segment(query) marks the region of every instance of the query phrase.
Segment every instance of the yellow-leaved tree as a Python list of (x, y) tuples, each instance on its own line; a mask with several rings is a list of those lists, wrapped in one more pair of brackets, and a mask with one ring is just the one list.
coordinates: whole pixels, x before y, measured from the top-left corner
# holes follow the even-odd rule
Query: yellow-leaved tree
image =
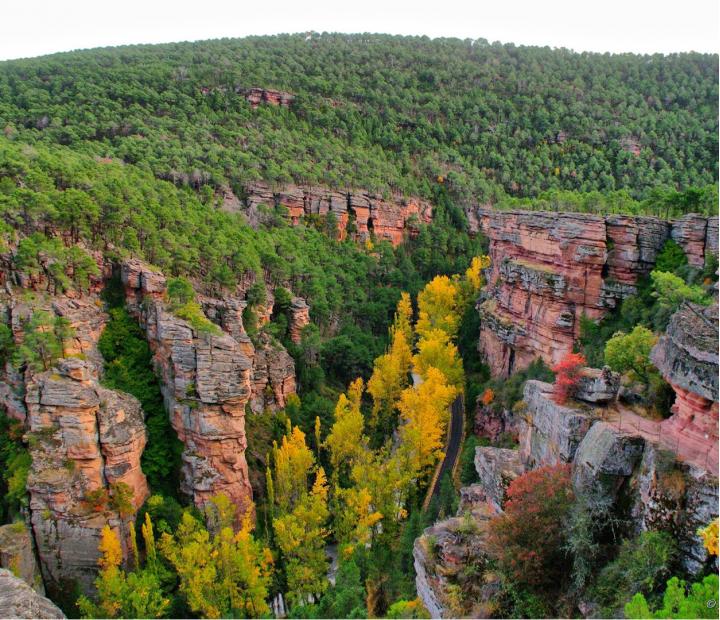
[(275, 502), (280, 513), (290, 511), (297, 502), (307, 493), (308, 477), (315, 463), (315, 459), (312, 452), (307, 446), (304, 433), (295, 425), (282, 439), (280, 446), (275, 443), (272, 451), (274, 470), (273, 484)]
[(364, 420), (361, 411), (361, 403), (363, 388), (363, 380), (359, 377), (350, 385), (347, 394), (341, 394), (339, 398), (335, 409), (333, 426), (325, 441), (325, 446), (329, 449), (331, 463), (335, 474), (340, 475), (341, 471), (347, 473), (358, 456), (365, 449), (366, 441), (363, 435)]
[[(234, 532), (232, 528), (225, 525), (222, 516), (217, 523), (221, 527), (216, 534), (211, 534), (205, 526), (188, 512), (184, 512), (174, 535), (165, 532), (159, 542), (159, 547), (163, 555), (175, 568), (180, 582), (179, 591), (192, 611), (205, 618), (240, 617), (259, 617), (267, 615), (270, 611), (266, 601), (272, 573), (273, 562), (270, 551), (253, 538), (250, 510), (239, 531)], [(215, 502), (222, 507), (226, 506), (226, 501)]]
[[(283, 438), (280, 446), (275, 445), (273, 451), (273, 462), (268, 481), (272, 483), (274, 506), (272, 523), (275, 539), (282, 556), (287, 584), (287, 598), (292, 605), (302, 604), (318, 598), (327, 588), (327, 559), (324, 552), (325, 542), (328, 532), (326, 525), (329, 517), (328, 504), (328, 487), (325, 473), (322, 467), (317, 468), (313, 452), (306, 446), (305, 435), (298, 427), (289, 426), (288, 432)], [(362, 387), (360, 382), (346, 399), (348, 412), (352, 412), (355, 400), (359, 404)], [(314, 479), (312, 488), (308, 490), (310, 479)]]
[(446, 333), (450, 340), (454, 339), (458, 332), (460, 317), (458, 305), (459, 301), (459, 282), (446, 276), (437, 276), (427, 284), (418, 295), (418, 320), (416, 324), (416, 332), (420, 338), (426, 337), (432, 330), (439, 329)]
[(165, 614), (169, 606), (169, 600), (164, 598), (155, 560), (151, 555), (154, 548), (154, 540), (149, 516), (146, 516), (146, 527), (142, 528), (148, 552), (148, 562), (145, 568), (136, 567), (134, 572), (127, 573), (121, 568), (123, 557), (121, 544), (116, 532), (107, 525), (103, 528), (98, 548), (101, 554), (98, 563), (100, 571), (95, 581), (96, 597), (95, 602), (82, 595), (78, 600), (78, 607), (83, 618), (159, 618)]
[(328, 587), (327, 574), (328, 564), (324, 549), (325, 539), (329, 533), (326, 526), (329, 515), (328, 506), (328, 487), (324, 470), (321, 466), (317, 471), (312, 489), (299, 500), (292, 510), (273, 520), (275, 538), (283, 557), (287, 583), (287, 599), (293, 605), (303, 604), (318, 599)]
[(449, 384), (441, 371), (433, 367), (428, 367), (424, 382), (415, 388), (408, 388), (402, 394), (399, 406), (401, 415), (405, 423), (400, 427), (401, 447), (406, 451), (408, 463), (415, 475), (422, 475), (437, 462), (441, 456), (449, 414), (448, 408), (458, 393), (457, 388)]
[(490, 266), (490, 258), (485, 255), (473, 257), (470, 265), (465, 273), (465, 280), (470, 286), (473, 292), (478, 292), (483, 285), (482, 270)]
[(460, 389), (464, 381), (463, 363), (456, 345), (451, 342), (447, 333), (439, 329), (432, 329), (425, 333), (424, 337), (418, 341), (418, 352), (413, 358), (414, 370), (425, 380), (430, 369), (434, 368), (440, 371), (448, 383)]

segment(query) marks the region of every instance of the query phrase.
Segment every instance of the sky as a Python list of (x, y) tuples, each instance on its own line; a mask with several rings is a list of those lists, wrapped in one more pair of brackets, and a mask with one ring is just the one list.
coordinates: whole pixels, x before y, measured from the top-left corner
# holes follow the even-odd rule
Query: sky
[(579, 51), (652, 53), (685, 51), (718, 52), (720, 33), (719, 0), (316, 0), (3, 0), (0, 4), (0, 60), (41, 55), (54, 52), (103, 46), (139, 43), (154, 43), (294, 32), (369, 32), (438, 37), (479, 38), (506, 43), (570, 48)]

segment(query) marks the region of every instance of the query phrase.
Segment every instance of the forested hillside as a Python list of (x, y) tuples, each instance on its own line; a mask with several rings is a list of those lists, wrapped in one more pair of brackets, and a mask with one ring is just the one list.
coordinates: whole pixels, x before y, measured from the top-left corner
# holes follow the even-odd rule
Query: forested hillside
[[(533, 196), (545, 190), (611, 191), (625, 189), (638, 199), (656, 185), (679, 189), (715, 183), (718, 175), (718, 56), (694, 54), (664, 56), (604, 55), (446, 39), (368, 35), (312, 34), (93, 50), (0, 63), (0, 126), (14, 141), (59, 143), (96, 156), (118, 158), (151, 170), (157, 177), (194, 185), (240, 185), (259, 178), (274, 183), (322, 184), (336, 188), (360, 187), (373, 191), (395, 190), (432, 198), (432, 184), (441, 176), (459, 201), (490, 201), (504, 196)], [(255, 109), (235, 89), (280, 89), (296, 96), (289, 108), (261, 105)]]

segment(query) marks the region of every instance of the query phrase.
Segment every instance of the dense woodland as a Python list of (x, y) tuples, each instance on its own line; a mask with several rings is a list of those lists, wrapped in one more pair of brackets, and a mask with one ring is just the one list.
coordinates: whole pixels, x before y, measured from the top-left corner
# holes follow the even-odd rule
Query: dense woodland
[[(678, 189), (715, 183), (718, 169), (718, 58), (712, 55), (678, 54), (668, 56), (602, 55), (465, 40), (369, 35), (312, 34), (103, 49), (0, 63), (0, 125), (8, 136), (27, 143), (59, 143), (98, 157), (116, 157), (178, 183), (240, 186), (251, 180), (361, 188), (381, 192), (393, 190), (432, 198), (432, 181), (443, 176), (460, 202), (486, 201), (508, 196), (528, 197), (550, 189), (606, 192), (625, 189), (636, 199), (657, 186)], [(297, 96), (289, 109), (265, 106), (255, 109), (234, 90), (256, 87), (284, 90)]]
[[(280, 593), (293, 617), (424, 617), (426, 612), (416, 598), (412, 546), (424, 527), (457, 511), (457, 485), (448, 476), (426, 511), (421, 506), (444, 446), (450, 402), (464, 393), (468, 432), (459, 469), (463, 485), (474, 482), (473, 448), (488, 441), (471, 435), (475, 399), (498, 409), (512, 409), (521, 399), (525, 380), (567, 374), (567, 367), (549, 369), (540, 362), (506, 380), (492, 380), (477, 353), (478, 315), (475, 308), (488, 258), (484, 238), (470, 233), (465, 209), (471, 205), (601, 213), (649, 213), (664, 217), (717, 212), (718, 56), (709, 55), (604, 55), (468, 41), (369, 35), (312, 34), (93, 50), (0, 63), (0, 252), (17, 273), (46, 278), (49, 295), (84, 289), (99, 272), (93, 256), (142, 258), (169, 276), (167, 306), (202, 332), (218, 329), (203, 316), (194, 293), (222, 296), (242, 288), (248, 303), (243, 319), (251, 339), (267, 335), (287, 348), (295, 360), (298, 392), (278, 414), (247, 415), (248, 462), (255, 477), (255, 521), (234, 529), (234, 507), (219, 495), (201, 513), (177, 489), (181, 447), (169, 424), (143, 332), (125, 310), (117, 281), (108, 282), (103, 296), (110, 318), (98, 345), (105, 361), (104, 384), (137, 396), (144, 408), (149, 439), (142, 460), (153, 494), (138, 514), (132, 558), (125, 558), (111, 530), (103, 533), (97, 597), (78, 597), (70, 588), (60, 602), (68, 615), (90, 617), (267, 617)], [(493, 616), (527, 617), (571, 614), (579, 596), (590, 593), (605, 615), (668, 615), (703, 612), (699, 601), (717, 581), (687, 592), (669, 577), (679, 572), (675, 542), (666, 536), (608, 536), (607, 514), (592, 513), (572, 497), (567, 470), (528, 473), (513, 490), (516, 506), (494, 525), (492, 542), (503, 584)], [(599, 324), (585, 321), (576, 354), (592, 365), (608, 365), (633, 377), (656, 415), (668, 415), (668, 386), (646, 359), (655, 337), (683, 300), (707, 304), (718, 264), (692, 270), (678, 245), (668, 241), (653, 272), (621, 307)], [(433, 221), (395, 249), (386, 241), (338, 241), (332, 218), (307, 218), (292, 228), (283, 208), (264, 204), (253, 219), (220, 208), (228, 189), (241, 198), (248, 183), (261, 180), (275, 187), (291, 183), (421, 196), (433, 203)], [(14, 369), (49, 368), (61, 353), (67, 327), (38, 312), (26, 326), (24, 346), (15, 347), (8, 326), (0, 323), (0, 361)], [(19, 426), (0, 418), (1, 516), (6, 523), (22, 515), (30, 459)], [(289, 303), (293, 294), (308, 300), (312, 320), (298, 345), (288, 338)], [(241, 92), (252, 87), (284, 90), (296, 96), (289, 107), (250, 104)], [(270, 322), (258, 328), (255, 317), (271, 293), (276, 303)], [(328, 584), (327, 544), (340, 558), (336, 584)], [(516, 448), (515, 439), (504, 435), (494, 445)], [(534, 548), (539, 528), (548, 535)], [(411, 368), (424, 380), (413, 386)], [(706, 537), (717, 546), (717, 529)]]

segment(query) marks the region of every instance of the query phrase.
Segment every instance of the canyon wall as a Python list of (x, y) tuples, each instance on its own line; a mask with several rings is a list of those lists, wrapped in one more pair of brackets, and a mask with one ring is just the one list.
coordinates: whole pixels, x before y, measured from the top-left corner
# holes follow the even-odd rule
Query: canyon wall
[(413, 197), (394, 195), (388, 199), (362, 190), (343, 192), (321, 187), (303, 187), (291, 185), (276, 189), (270, 188), (266, 183), (259, 182), (247, 185), (243, 199), (245, 208), (251, 210), (263, 205), (270, 207), (281, 206), (287, 208), (291, 224), (297, 225), (303, 217), (335, 215), (338, 239), (344, 239), (348, 233), (356, 240), (364, 241), (373, 235), (376, 239), (388, 240), (395, 246), (399, 245), (405, 237), (417, 234), (420, 223), (429, 223), (432, 219), (432, 207), (429, 202)]
[[(22, 344), (24, 337), (23, 325), (39, 310), (66, 319), (72, 334), (63, 341), (63, 356), (43, 370), (28, 366), (22, 375), (6, 367), (5, 389), (0, 396), (0, 404), (7, 414), (22, 422), (32, 462), (28, 476), (29, 516), (42, 574), (46, 584), (57, 591), (67, 580), (76, 582), (83, 592), (91, 591), (97, 570), (98, 545), (103, 527), (107, 525), (116, 530), (122, 543), (128, 548), (128, 523), (150, 493), (139, 463), (146, 441), (144, 415), (138, 401), (130, 395), (103, 387), (99, 381), (102, 371), (102, 360), (96, 344), (107, 319), (99, 297), (92, 291), (81, 297), (53, 296), (35, 292), (7, 297), (4, 313), (12, 330), (16, 344)], [(118, 502), (124, 484), (131, 491), (129, 506)]]
[(496, 211), (480, 207), (474, 215), (478, 227), (489, 238), (489, 253), (492, 261), (488, 276), (490, 285), (478, 304), (481, 320), (479, 347), (495, 376), (507, 375), (530, 364), (535, 358), (540, 357), (548, 364), (554, 364), (569, 351), (580, 334), (580, 319), (584, 315), (595, 321), (618, 305), (622, 299), (634, 293), (638, 278), (650, 272), (666, 240), (672, 237), (684, 249), (692, 266), (703, 266), (708, 253), (717, 253), (717, 219), (693, 215), (671, 222), (650, 217), (616, 216), (603, 217), (585, 214), (512, 211)]
[[(184, 445), (181, 489), (200, 507), (217, 493), (225, 493), (239, 509), (239, 516), (251, 506), (252, 493), (245, 453), (246, 448), (245, 417), (247, 412), (259, 413), (284, 407), (288, 396), (295, 393), (294, 360), (281, 345), (262, 333), (252, 342), (246, 333), (241, 320), (246, 301), (233, 297), (217, 299), (202, 296), (198, 299), (207, 317), (220, 327), (219, 333), (199, 331), (188, 322), (168, 312), (164, 299), (166, 277), (139, 261), (130, 259), (121, 265), (121, 275), (128, 307), (146, 331), (171, 423)], [(290, 323), (302, 324), (302, 318)], [(307, 304), (300, 314), (307, 314)]]

